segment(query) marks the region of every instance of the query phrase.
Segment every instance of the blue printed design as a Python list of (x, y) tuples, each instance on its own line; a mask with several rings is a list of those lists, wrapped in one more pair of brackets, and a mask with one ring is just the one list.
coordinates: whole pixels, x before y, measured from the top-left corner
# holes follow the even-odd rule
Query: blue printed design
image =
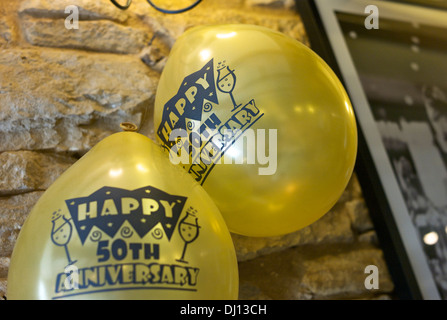
[[(256, 104), (255, 99), (243, 102), (234, 97), (237, 80), (236, 70), (230, 67), (225, 60), (217, 63), (217, 67), (214, 66), (214, 59), (211, 59), (203, 68), (184, 78), (176, 95), (169, 100), (164, 106), (160, 125), (157, 129), (157, 135), (165, 149), (172, 155), (177, 155), (183, 151), (188, 153), (190, 162), (186, 164), (182, 162), (183, 166), (202, 186), (216, 164), (220, 161), (224, 154), (243, 134), (247, 130), (263, 116)], [(179, 131), (175, 129), (181, 129), (187, 136), (187, 144), (179, 143), (178, 136), (170, 137), (171, 133)], [(222, 99), (228, 94), (230, 99)], [(218, 101), (230, 100), (224, 103)], [(226, 115), (226, 118), (222, 118), (222, 114)], [(224, 110), (230, 112), (218, 112)]]
[(214, 80), (213, 59), (211, 59), (202, 69), (186, 77), (183, 81), (176, 95), (165, 104), (160, 126), (156, 132), (164, 144), (170, 148), (176, 143), (169, 140), (169, 133), (175, 129), (187, 129), (187, 119), (200, 121), (202, 118), (204, 103), (208, 103), (205, 108), (208, 108), (210, 102), (218, 104), (218, 100)]
[(126, 220), (127, 220), (141, 239), (160, 222), (169, 241), (171, 239), (187, 198), (185, 197), (172, 195), (150, 186), (135, 190), (128, 190), (110, 187), (103, 187), (89, 196), (66, 200), (66, 203), (82, 244), (84, 244), (91, 230), (95, 226), (101, 230), (109, 236), (113, 238)]
[(52, 221), (51, 239), (54, 244), (58, 246), (63, 246), (68, 260), (68, 265), (71, 265), (77, 262), (76, 260), (72, 260), (69, 253), (67, 246), (71, 239), (73, 228), (71, 224), (70, 219), (66, 219), (64, 215), (60, 214), (61, 210), (60, 209), (56, 212), (53, 212)]
[(103, 292), (133, 290), (164, 290), (197, 291), (196, 287), (200, 268), (180, 266), (173, 264), (163, 264), (155, 262), (147, 264), (147, 263), (138, 263), (110, 264), (91, 266), (85, 268), (81, 268), (77, 271), (79, 281), (77, 284), (78, 289), (67, 288), (63, 285), (67, 278), (67, 273), (59, 273), (56, 278), (55, 292), (57, 296), (53, 297), (53, 299), (65, 298), (79, 295), (83, 295)]

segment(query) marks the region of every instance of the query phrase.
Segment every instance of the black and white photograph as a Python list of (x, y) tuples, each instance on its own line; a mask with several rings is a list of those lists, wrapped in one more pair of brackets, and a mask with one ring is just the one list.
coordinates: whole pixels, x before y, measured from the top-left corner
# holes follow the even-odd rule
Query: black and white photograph
[[(411, 219), (421, 241), (437, 286), (443, 297), (447, 299), (447, 161), (447, 64), (441, 62), (447, 57), (447, 28), (441, 32), (437, 28), (429, 25), (381, 19), (378, 32), (371, 32), (363, 26), (365, 17), (339, 13), (337, 16), (372, 111), (375, 120)], [(444, 40), (437, 35), (446, 35)]]
[(447, 62), (447, 13), (442, 6), (434, 7), (430, 2), (414, 1), (329, 1), (316, 1), (332, 51), (351, 97), (361, 130), (365, 136), (367, 147), (374, 163), (367, 164), (376, 168), (397, 226), (397, 232), (401, 238), (423, 297), (447, 299)]

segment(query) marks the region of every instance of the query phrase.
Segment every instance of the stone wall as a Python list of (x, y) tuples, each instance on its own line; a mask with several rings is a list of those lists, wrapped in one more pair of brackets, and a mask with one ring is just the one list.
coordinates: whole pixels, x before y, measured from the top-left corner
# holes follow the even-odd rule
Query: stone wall
[[(134, 0), (129, 10), (121, 11), (107, 1), (95, 0), (30, 0), (12, 1), (0, 0), (0, 282), (0, 300), (6, 297), (8, 265), (14, 245), (23, 222), (37, 200), (56, 178), (101, 139), (119, 130), (119, 123), (129, 121), (139, 124), (143, 133), (153, 138), (153, 129), (150, 122), (157, 83), (170, 49), (178, 36), (190, 27), (201, 24), (228, 23), (246, 23), (266, 26), (284, 33), (308, 45), (305, 30), (292, 0), (206, 0), (193, 10), (180, 15), (165, 15), (154, 10), (143, 0)], [(240, 299), (393, 299), (394, 286), (391, 279), (355, 174), (339, 201), (329, 213), (312, 225), (300, 231), (280, 237), (264, 238), (251, 238), (233, 235), (240, 267)], [(372, 264), (379, 268), (380, 289), (370, 290), (365, 289), (365, 267)], [(69, 5), (77, 5), (80, 13), (79, 30), (66, 29), (64, 23), (67, 16), (64, 9)], [(166, 6), (187, 4), (189, 1), (163, 1)]]

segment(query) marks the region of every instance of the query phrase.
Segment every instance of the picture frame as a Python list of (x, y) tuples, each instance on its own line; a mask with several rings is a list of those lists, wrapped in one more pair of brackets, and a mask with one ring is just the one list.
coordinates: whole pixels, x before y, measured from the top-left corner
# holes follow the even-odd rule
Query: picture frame
[(296, 8), (302, 19), (312, 49), (327, 62), (343, 83), (352, 103), (357, 120), (359, 144), (355, 170), (395, 287), (397, 298), (404, 299), (447, 300), (447, 12), (445, 3), (428, 0), (387, 1), (363, 0), (296, 0)]

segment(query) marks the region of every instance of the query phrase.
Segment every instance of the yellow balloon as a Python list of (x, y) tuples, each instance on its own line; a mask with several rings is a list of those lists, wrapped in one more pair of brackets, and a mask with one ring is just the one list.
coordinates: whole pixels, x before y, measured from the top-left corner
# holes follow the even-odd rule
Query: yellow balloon
[(221, 215), (214, 203), (200, 185), (196, 182), (182, 169), (170, 163), (159, 146), (143, 135), (133, 132), (120, 132), (112, 135), (101, 141), (83, 157), (59, 177), (42, 196), (29, 215), (20, 233), (12, 255), (8, 277), (8, 299), (186, 299), (238, 299), (238, 272), (235, 251), (229, 232)]
[(170, 153), (171, 162), (181, 165), (202, 185), (219, 207), (231, 232), (249, 236), (274, 236), (293, 232), (312, 223), (328, 212), (344, 191), (353, 171), (357, 149), (357, 128), (351, 103), (341, 83), (325, 62), (306, 46), (283, 34), (266, 28), (248, 25), (218, 25), (195, 27), (185, 32), (174, 45), (160, 79), (155, 102), (154, 122), (157, 141)]

